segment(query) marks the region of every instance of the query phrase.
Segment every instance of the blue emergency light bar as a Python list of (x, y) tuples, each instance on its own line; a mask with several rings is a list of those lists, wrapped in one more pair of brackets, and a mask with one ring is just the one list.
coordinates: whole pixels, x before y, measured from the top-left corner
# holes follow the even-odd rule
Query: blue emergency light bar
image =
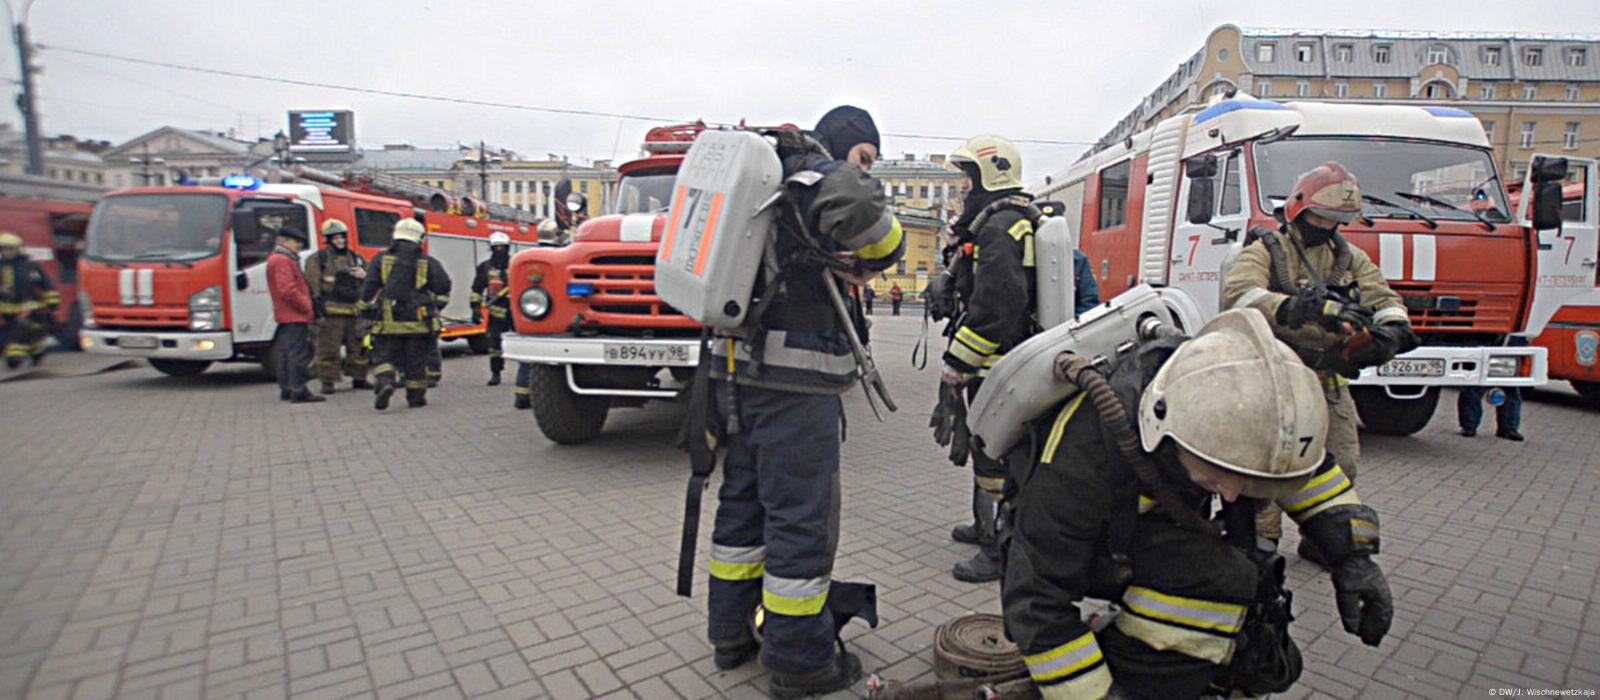
[(263, 183), (258, 179), (246, 174), (235, 174), (224, 176), (221, 180), (220, 185), (225, 188), (244, 190), (255, 190), (260, 188)]
[(568, 297), (586, 297), (595, 293), (595, 286), (593, 283), (581, 282), (569, 282), (566, 287), (566, 293)]

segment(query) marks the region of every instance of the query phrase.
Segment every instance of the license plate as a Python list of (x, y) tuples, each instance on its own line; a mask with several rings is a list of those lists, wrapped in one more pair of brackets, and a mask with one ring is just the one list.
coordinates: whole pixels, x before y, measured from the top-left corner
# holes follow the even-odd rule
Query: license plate
[(153, 349), (157, 347), (158, 343), (158, 338), (151, 336), (120, 336), (118, 339), (118, 347), (126, 349)]
[(664, 345), (621, 343), (607, 343), (604, 349), (606, 362), (616, 364), (646, 365), (669, 364), (687, 364), (690, 360), (688, 347), (683, 345)]
[(1377, 371), (1378, 376), (1395, 377), (1440, 377), (1444, 375), (1445, 364), (1443, 359), (1394, 359), (1380, 366)]

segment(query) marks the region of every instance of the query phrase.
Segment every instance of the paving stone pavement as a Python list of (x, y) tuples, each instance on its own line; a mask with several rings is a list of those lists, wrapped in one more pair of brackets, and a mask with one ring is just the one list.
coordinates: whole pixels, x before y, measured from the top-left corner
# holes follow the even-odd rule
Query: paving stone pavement
[[(292, 406), (276, 401), (276, 388), (246, 366), (221, 366), (197, 378), (171, 379), (143, 366), (107, 372), (63, 371), (0, 385), (0, 697), (70, 698), (308, 697), (764, 697), (765, 676), (753, 665), (725, 674), (714, 669), (704, 634), (704, 559), (715, 497), (707, 499), (697, 596), (685, 601), (672, 593), (687, 459), (668, 447), (682, 411), (670, 404), (614, 411), (602, 440), (580, 447), (553, 446), (536, 431), (529, 413), (512, 411), (509, 387), (487, 388), (485, 359), (461, 355), (447, 361), (445, 382), (423, 410), (372, 411), (369, 393), (340, 393), (324, 404)], [(1600, 552), (1600, 417), (1562, 386), (1527, 403), (1523, 444), (1454, 436), (1452, 394), (1427, 430), (1412, 438), (1365, 437), (1361, 492), (1384, 518), (1384, 565), (1396, 597), (1395, 628), (1380, 650), (1363, 647), (1339, 628), (1327, 575), (1290, 555), (1297, 618), (1292, 631), (1307, 657), (1304, 681), (1284, 697), (1483, 697), (1496, 688), (1600, 688), (1600, 607), (1594, 602)], [(955, 583), (947, 571), (972, 550), (948, 541), (948, 529), (967, 510), (969, 474), (946, 463), (924, 426), (935, 392), (937, 361), (919, 373), (908, 362), (921, 319), (878, 315), (876, 353), (902, 410), (879, 425), (856, 392), (848, 395), (843, 532), (836, 577), (878, 583), (882, 623), (875, 631), (855, 622), (846, 636), (868, 667), (891, 679), (931, 679), (931, 634), (938, 623), (972, 611), (998, 612), (997, 588)], [(82, 369), (83, 356), (53, 355), (51, 362)]]

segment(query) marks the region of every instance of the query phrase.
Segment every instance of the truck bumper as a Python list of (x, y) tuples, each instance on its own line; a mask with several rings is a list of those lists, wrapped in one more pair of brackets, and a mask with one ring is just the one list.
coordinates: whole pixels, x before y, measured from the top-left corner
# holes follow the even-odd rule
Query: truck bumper
[(620, 388), (583, 386), (573, 369), (575, 365), (614, 367), (692, 368), (698, 364), (700, 344), (699, 339), (641, 339), (578, 337), (568, 334), (530, 336), (511, 333), (502, 336), (503, 354), (509, 360), (528, 363), (558, 365), (564, 367), (568, 388), (577, 395), (659, 399), (673, 399), (680, 393), (677, 388)]
[[(1526, 346), (1516, 347), (1494, 346), (1472, 347), (1424, 346), (1400, 356), (1386, 365), (1364, 369), (1359, 378), (1350, 383), (1356, 386), (1381, 386), (1393, 398), (1406, 398), (1420, 395), (1424, 387), (1536, 387), (1545, 385), (1548, 380), (1548, 356), (1545, 348)], [(1442, 375), (1396, 371), (1405, 369), (1418, 370), (1419, 364), (1442, 368)]]
[(181, 360), (204, 360), (211, 361), (232, 359), (235, 351), (230, 333), (224, 332), (199, 333), (191, 332), (158, 332), (82, 329), (81, 336), (82, 350), (92, 353), (117, 356)]

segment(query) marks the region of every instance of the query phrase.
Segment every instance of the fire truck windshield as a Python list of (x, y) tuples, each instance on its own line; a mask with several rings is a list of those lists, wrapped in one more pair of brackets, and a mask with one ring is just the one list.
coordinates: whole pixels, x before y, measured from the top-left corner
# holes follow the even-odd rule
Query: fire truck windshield
[(209, 194), (137, 194), (108, 197), (102, 200), (93, 212), (87, 238), (85, 254), (89, 259), (110, 262), (141, 261), (180, 261), (200, 259), (218, 254), (226, 224), (227, 197)]
[(1379, 138), (1291, 138), (1254, 147), (1254, 156), (1262, 207), (1269, 211), (1282, 205), (1298, 177), (1326, 161), (1337, 161), (1358, 177), (1363, 195), (1374, 195), (1368, 201), (1366, 215), (1374, 217), (1417, 218), (1418, 211), (1435, 220), (1475, 220), (1503, 223), (1510, 220), (1504, 190), (1487, 150), (1458, 145)]
[(654, 213), (666, 211), (669, 207), (672, 188), (676, 175), (671, 172), (659, 172), (655, 173), (633, 174), (627, 175), (622, 178), (619, 189), (618, 207), (615, 213), (622, 214)]

